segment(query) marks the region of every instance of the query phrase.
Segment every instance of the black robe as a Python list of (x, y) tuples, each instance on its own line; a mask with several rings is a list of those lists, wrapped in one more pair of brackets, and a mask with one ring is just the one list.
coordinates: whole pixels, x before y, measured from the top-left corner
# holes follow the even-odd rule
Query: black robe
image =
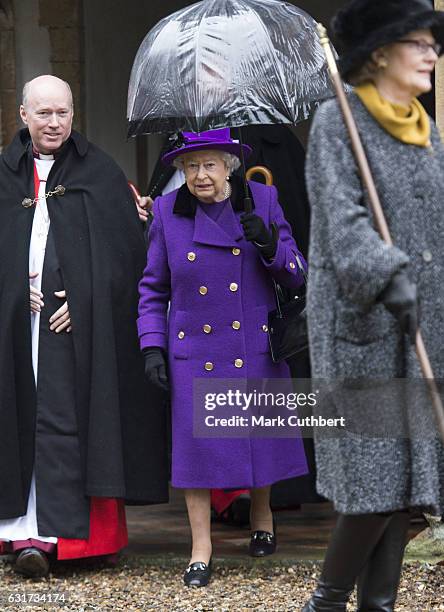
[[(131, 193), (122, 172), (112, 159), (74, 131), (57, 157), (48, 178), (47, 192), (60, 184), (66, 188), (65, 194), (47, 198), (51, 222), (50, 231), (68, 301), (71, 320), (74, 364), (75, 410), (79, 445), (83, 494), (87, 496), (124, 498), (131, 503), (162, 503), (168, 500), (168, 471), (165, 416), (150, 399), (144, 379), (143, 360), (139, 352), (136, 324), (138, 298), (137, 285), (147, 259), (143, 236)], [(29, 296), (29, 248), (34, 209), (22, 206), (23, 198), (34, 197), (33, 161), (29, 131), (22, 129), (0, 158), (0, 520), (25, 515), (34, 463), (37, 397), (32, 366)]]

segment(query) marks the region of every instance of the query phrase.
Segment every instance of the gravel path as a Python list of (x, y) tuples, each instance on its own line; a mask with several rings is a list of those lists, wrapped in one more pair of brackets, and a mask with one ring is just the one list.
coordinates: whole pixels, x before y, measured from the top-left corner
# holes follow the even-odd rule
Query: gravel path
[[(240, 612), (253, 610), (258, 611), (300, 611), (314, 587), (319, 565), (307, 563), (273, 563), (269, 560), (253, 564), (242, 565), (232, 562), (215, 560), (213, 578), (206, 589), (188, 589), (182, 583), (183, 561), (173, 560), (154, 563), (152, 558), (122, 557), (118, 566), (114, 568), (97, 567), (85, 568), (78, 563), (60, 564), (55, 567), (49, 577), (42, 581), (23, 579), (14, 573), (10, 564), (0, 563), (0, 610), (33, 611), (72, 610), (77, 612), (103, 610), (117, 611), (122, 610), (133, 611), (152, 610), (165, 612), (190, 611)], [(405, 565), (399, 594), (397, 612), (423, 612), (444, 611), (444, 567), (419, 564)], [(65, 602), (62, 608), (50, 602), (57, 594), (65, 594)], [(34, 596), (32, 605), (7, 601), (26, 597)], [(39, 597), (42, 603), (35, 603)]]

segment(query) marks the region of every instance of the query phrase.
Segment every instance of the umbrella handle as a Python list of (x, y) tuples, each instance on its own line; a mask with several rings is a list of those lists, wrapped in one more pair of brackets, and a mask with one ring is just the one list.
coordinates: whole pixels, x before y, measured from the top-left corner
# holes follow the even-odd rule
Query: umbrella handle
[(256, 174), (261, 174), (265, 179), (267, 186), (273, 186), (273, 176), (270, 170), (264, 166), (255, 166), (246, 171), (246, 176), (247, 180), (251, 180), (251, 177)]

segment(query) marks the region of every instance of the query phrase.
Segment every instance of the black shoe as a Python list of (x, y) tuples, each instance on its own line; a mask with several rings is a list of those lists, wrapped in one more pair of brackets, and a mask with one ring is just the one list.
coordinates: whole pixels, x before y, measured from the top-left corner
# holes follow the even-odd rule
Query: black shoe
[(49, 572), (49, 562), (45, 553), (34, 547), (30, 547), (22, 550), (18, 555), (14, 567), (15, 571), (25, 576), (35, 578), (39, 578), (47, 576)]
[(201, 562), (195, 562), (189, 565), (184, 574), (183, 579), (186, 586), (191, 587), (202, 587), (207, 585), (210, 579), (212, 571), (212, 563), (211, 558), (208, 564)]
[(249, 546), (249, 554), (253, 557), (262, 557), (273, 554), (276, 550), (277, 541), (276, 534), (276, 524), (273, 518), (273, 529), (274, 533), (259, 530), (252, 533)]

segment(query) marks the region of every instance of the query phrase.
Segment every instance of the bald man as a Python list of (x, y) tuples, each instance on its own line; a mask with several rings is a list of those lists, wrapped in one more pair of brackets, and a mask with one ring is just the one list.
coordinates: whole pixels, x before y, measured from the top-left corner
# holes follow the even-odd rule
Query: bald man
[(112, 159), (72, 129), (73, 101), (69, 84), (55, 77), (44, 75), (25, 84), (20, 114), (25, 128), (19, 131), (0, 159), (0, 538), (4, 550), (16, 552), (15, 569), (24, 575), (36, 577), (47, 575), (50, 557), (61, 559), (113, 554), (127, 544), (123, 499), (136, 503), (167, 502), (167, 462), (163, 416), (149, 411), (135, 322), (137, 314), (137, 284), (143, 270), (146, 256), (142, 231), (126, 179)]

